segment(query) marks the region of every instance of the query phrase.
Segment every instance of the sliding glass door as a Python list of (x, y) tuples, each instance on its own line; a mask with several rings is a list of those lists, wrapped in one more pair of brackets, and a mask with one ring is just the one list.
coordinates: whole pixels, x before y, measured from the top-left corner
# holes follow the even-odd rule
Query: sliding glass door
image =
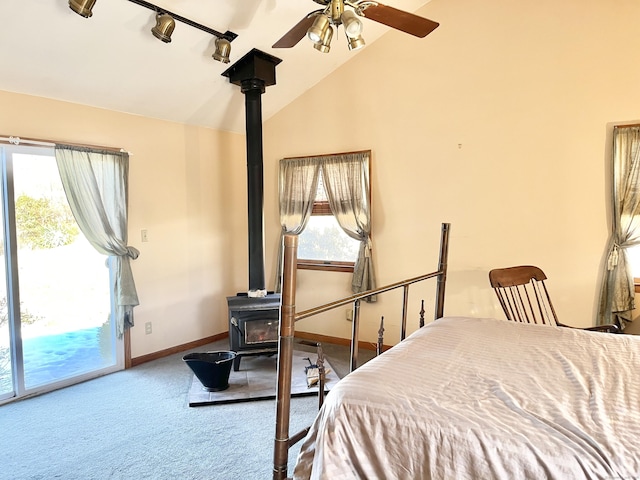
[(40, 147), (5, 147), (3, 158), (3, 211), (6, 219), (3, 256), (6, 281), (4, 290), (0, 290), (0, 302), (5, 299), (7, 321), (0, 326), (0, 388), (0, 395), (8, 393), (18, 397), (56, 388), (122, 368), (122, 342), (117, 340), (111, 316), (112, 306), (106, 257), (95, 250), (81, 233), (69, 208), (59, 176), (53, 149)]

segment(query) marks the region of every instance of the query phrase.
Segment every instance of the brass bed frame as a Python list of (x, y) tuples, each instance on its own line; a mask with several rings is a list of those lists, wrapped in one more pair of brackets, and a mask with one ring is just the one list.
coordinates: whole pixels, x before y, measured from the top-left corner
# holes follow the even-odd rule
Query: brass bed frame
[[(364, 292), (297, 313), (295, 307), (298, 237), (294, 235), (284, 235), (284, 260), (278, 346), (276, 398), (276, 427), (274, 443), (273, 480), (286, 480), (288, 471), (288, 456), (290, 448), (305, 437), (311, 427), (308, 427), (289, 437), (291, 385), (295, 322), (348, 304), (353, 304), (353, 321), (352, 325), (350, 371), (357, 369), (360, 300), (400, 288), (404, 289), (400, 338), (401, 341), (405, 339), (409, 292), (409, 285), (437, 277), (435, 311), (434, 320), (443, 317), (450, 223), (442, 223), (438, 267), (437, 271)], [(319, 406), (321, 406), (324, 395), (324, 372), (320, 360), (320, 376), (318, 384)], [(381, 351), (382, 339), (378, 338), (378, 351)], [(422, 307), (420, 325), (422, 328), (424, 311)], [(383, 329), (381, 324), (380, 337)], [(319, 358), (322, 355), (319, 349)]]

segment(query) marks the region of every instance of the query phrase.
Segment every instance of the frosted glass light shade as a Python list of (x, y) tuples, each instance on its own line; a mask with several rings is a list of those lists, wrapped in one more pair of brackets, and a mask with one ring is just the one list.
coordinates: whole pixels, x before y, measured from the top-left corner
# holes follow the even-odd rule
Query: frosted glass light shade
[(315, 43), (321, 43), (325, 34), (325, 33), (329, 27), (329, 22), (328, 18), (324, 15), (318, 15), (314, 21), (312, 25), (307, 32), (307, 35), (310, 40)]
[(363, 24), (357, 16), (352, 10), (347, 10), (343, 12), (341, 17), (341, 21), (344, 27), (346, 35), (351, 38), (356, 38), (360, 36), (362, 32), (363, 28)]

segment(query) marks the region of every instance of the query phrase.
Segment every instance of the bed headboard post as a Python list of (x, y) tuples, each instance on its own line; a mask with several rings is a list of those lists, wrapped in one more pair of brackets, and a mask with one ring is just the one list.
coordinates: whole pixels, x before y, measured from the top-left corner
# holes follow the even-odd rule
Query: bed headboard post
[(438, 269), (439, 273), (437, 278), (436, 301), (435, 314), (434, 319), (436, 320), (444, 316), (444, 308), (445, 290), (447, 271), (448, 247), (449, 239), (450, 223), (442, 223), (439, 260)]
[(276, 431), (274, 443), (274, 463), (273, 480), (286, 480), (288, 467), (287, 465), (289, 449), (289, 431), (291, 379), (293, 356), (293, 346), (295, 327), (295, 291), (296, 283), (298, 235), (285, 234), (284, 239), (284, 260), (281, 304), (279, 324), (280, 329), (276, 393)]

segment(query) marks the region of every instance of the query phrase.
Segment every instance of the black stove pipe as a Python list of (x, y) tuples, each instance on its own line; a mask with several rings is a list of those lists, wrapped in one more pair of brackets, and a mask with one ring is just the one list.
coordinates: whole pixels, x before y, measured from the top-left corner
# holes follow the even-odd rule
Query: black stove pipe
[(230, 82), (241, 87), (241, 91), (245, 96), (246, 134), (247, 168), (249, 275), (249, 292), (260, 291), (266, 291), (264, 257), (264, 232), (263, 219), (264, 215), (263, 164), (262, 111), (261, 96), (265, 91), (266, 86), (275, 85), (275, 67), (281, 60), (257, 49), (253, 49), (221, 75), (228, 77)]
[(261, 96), (265, 89), (264, 82), (254, 79), (242, 81), (242, 91), (245, 95), (246, 132), (247, 172), (248, 215), (249, 291), (266, 290), (265, 282), (264, 251), (264, 239), (263, 212), (264, 208), (263, 167), (262, 113)]

